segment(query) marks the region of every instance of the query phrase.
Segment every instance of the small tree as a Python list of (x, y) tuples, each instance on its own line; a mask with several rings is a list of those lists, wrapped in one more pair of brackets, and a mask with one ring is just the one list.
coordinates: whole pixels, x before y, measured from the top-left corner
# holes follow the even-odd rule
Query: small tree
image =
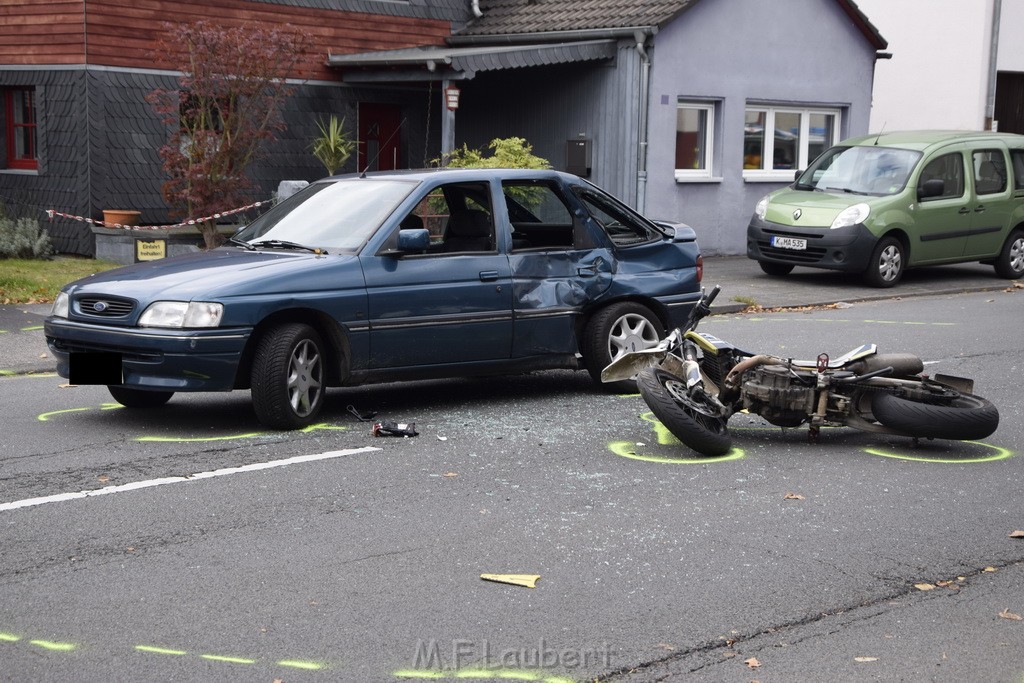
[[(245, 174), (248, 167), (263, 152), (263, 146), (285, 127), (280, 116), (280, 104), (292, 91), (283, 80), (303, 54), (299, 37), (285, 28), (266, 29), (248, 26), (222, 27), (205, 21), (170, 27), (154, 59), (167, 58), (180, 73), (178, 90), (155, 90), (146, 98), (171, 130), (168, 141), (159, 151), (168, 178), (161, 190), (175, 217), (204, 217), (245, 204), (251, 183)], [(208, 249), (217, 246), (223, 241), (212, 218), (199, 226)]]
[[(487, 148), (495, 151), (490, 157), (485, 157), (482, 151), (469, 149), (465, 144), (460, 148), (456, 149), (444, 159), (443, 165), (450, 167), (483, 168), (505, 168), (550, 169), (552, 165), (545, 159), (532, 154), (532, 146), (524, 138), (516, 137), (492, 139)], [(436, 164), (441, 160), (435, 160)]]
[(344, 129), (345, 118), (339, 121), (335, 115), (331, 115), (327, 123), (318, 120), (318, 126), (320, 134), (312, 143), (311, 148), (314, 155), (324, 166), (328, 175), (334, 175), (337, 170), (343, 167), (355, 149), (357, 143), (349, 138)]

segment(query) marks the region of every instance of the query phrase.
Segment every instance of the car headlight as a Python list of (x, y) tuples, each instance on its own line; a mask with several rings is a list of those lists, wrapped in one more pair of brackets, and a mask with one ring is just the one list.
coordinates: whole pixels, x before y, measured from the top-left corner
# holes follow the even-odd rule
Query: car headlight
[(755, 207), (754, 212), (756, 216), (759, 220), (764, 220), (766, 215), (767, 208), (769, 201), (769, 196), (765, 195), (758, 201)]
[(146, 309), (140, 318), (138, 325), (146, 327), (192, 328), (218, 327), (223, 314), (223, 305), (219, 303), (207, 302), (194, 302), (160, 301), (152, 304)]
[(870, 206), (864, 203), (858, 203), (847, 208), (840, 212), (829, 228), (834, 229), (846, 227), (858, 224), (866, 220), (870, 212)]
[(50, 315), (56, 317), (67, 318), (69, 314), (69, 298), (68, 294), (64, 292), (59, 292), (52, 305)]

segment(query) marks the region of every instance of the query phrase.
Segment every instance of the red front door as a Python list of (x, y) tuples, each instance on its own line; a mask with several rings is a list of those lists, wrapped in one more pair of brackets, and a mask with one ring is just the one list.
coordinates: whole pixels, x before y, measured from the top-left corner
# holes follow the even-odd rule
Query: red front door
[(359, 128), (359, 171), (393, 170), (400, 167), (401, 159), (400, 143), (401, 139), (401, 110), (396, 104), (360, 103), (358, 108)]

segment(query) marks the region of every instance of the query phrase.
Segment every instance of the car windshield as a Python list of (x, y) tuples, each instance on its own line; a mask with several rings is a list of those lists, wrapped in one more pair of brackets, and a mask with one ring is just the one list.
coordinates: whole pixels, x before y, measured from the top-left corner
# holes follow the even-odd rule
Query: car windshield
[(338, 251), (357, 251), (419, 183), (412, 180), (352, 178), (315, 183), (285, 200), (238, 232), (233, 238), (258, 246), (263, 242), (289, 243)]
[(903, 189), (912, 170), (922, 156), (920, 152), (886, 147), (869, 146), (833, 147), (818, 157), (796, 182), (795, 190), (812, 190), (869, 195), (888, 195), (898, 193)]

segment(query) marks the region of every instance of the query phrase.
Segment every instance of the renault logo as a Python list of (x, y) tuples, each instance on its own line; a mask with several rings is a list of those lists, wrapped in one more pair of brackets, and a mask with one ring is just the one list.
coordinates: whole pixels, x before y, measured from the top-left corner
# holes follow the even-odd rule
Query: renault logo
[(793, 213), (793, 219), (795, 220), (799, 220), (802, 215), (802, 210), (800, 209), (796, 209)]

